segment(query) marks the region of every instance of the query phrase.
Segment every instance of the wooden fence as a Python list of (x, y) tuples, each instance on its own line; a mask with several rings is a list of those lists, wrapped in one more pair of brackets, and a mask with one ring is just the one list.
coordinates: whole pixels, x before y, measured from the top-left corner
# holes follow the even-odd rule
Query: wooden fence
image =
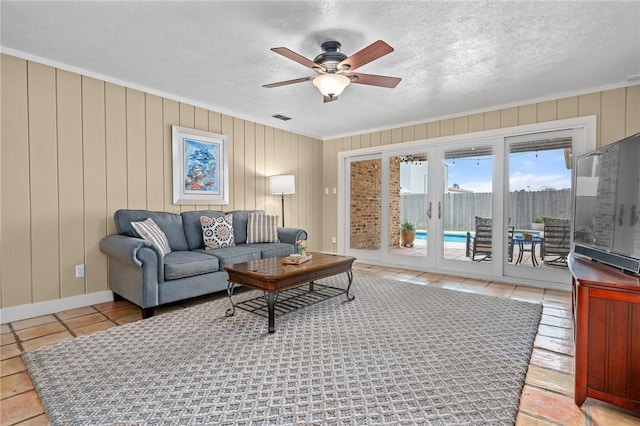
[[(532, 218), (539, 215), (558, 218), (571, 218), (571, 192), (568, 188), (561, 190), (531, 191), (517, 191), (509, 193), (509, 211), (510, 223), (517, 229), (531, 229)], [(447, 193), (444, 198), (444, 224), (445, 230), (461, 231), (474, 230), (474, 216), (487, 217), (492, 217), (492, 193)], [(428, 205), (427, 194), (401, 194), (401, 221), (406, 219), (412, 222), (419, 228), (426, 228), (427, 210)], [(437, 215), (437, 205), (432, 206), (433, 215)]]

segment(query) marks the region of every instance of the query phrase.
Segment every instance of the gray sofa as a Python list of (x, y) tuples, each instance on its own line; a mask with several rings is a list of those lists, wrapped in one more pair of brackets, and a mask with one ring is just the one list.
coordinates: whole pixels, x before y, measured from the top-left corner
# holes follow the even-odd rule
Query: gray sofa
[[(228, 276), (223, 266), (264, 258), (285, 256), (297, 252), (296, 240), (307, 240), (307, 231), (295, 228), (277, 228), (279, 242), (269, 243), (246, 244), (248, 213), (265, 213), (261, 210), (243, 210), (227, 212), (209, 210), (184, 212), (180, 214), (125, 209), (116, 211), (114, 218), (118, 234), (104, 237), (100, 243), (100, 250), (109, 257), (108, 282), (116, 297), (124, 298), (141, 307), (144, 319), (154, 315), (154, 307), (161, 305), (226, 289)], [(214, 218), (221, 217), (230, 212), (233, 217), (232, 224), (236, 246), (205, 250), (200, 219), (202, 215)], [(166, 235), (171, 251), (164, 257), (158, 247), (149, 241), (139, 238), (133, 229), (131, 222), (143, 221), (150, 217)]]

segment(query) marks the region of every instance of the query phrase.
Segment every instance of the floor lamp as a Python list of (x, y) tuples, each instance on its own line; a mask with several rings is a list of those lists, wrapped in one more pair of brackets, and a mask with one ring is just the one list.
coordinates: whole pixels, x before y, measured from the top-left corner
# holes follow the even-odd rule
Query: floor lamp
[(281, 195), (282, 211), (282, 226), (285, 227), (284, 214), (284, 195), (295, 194), (295, 179), (294, 175), (275, 175), (269, 177), (269, 187), (271, 195)]

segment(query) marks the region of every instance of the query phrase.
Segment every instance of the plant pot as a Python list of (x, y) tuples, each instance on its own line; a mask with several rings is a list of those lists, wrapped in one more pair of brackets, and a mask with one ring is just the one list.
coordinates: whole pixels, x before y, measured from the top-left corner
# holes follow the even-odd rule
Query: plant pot
[(406, 247), (407, 246), (413, 247), (415, 238), (415, 230), (402, 230), (401, 233), (401, 245)]

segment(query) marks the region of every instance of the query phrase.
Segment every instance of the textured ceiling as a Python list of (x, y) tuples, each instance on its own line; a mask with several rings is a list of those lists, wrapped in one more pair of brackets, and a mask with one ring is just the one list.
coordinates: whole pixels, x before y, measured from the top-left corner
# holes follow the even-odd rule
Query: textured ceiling
[[(489, 2), (373, 2), (351, 1), (279, 2), (262, 1), (220, 2), (1, 2), (0, 6), (1, 22), (1, 45), (4, 52), (41, 60), (66, 69), (76, 70), (239, 117), (320, 138), (371, 131), (442, 116), (626, 83), (629, 77), (640, 75), (640, 2)], [(360, 68), (360, 72), (401, 77), (403, 81), (394, 89), (351, 84), (337, 101), (325, 104), (311, 81), (266, 90), (262, 84), (315, 75), (309, 69), (270, 51), (271, 47), (284, 46), (312, 60), (321, 51), (320, 42), (337, 39), (348, 56), (381, 38), (396, 51)], [(276, 113), (293, 118), (286, 123), (270, 117)]]

